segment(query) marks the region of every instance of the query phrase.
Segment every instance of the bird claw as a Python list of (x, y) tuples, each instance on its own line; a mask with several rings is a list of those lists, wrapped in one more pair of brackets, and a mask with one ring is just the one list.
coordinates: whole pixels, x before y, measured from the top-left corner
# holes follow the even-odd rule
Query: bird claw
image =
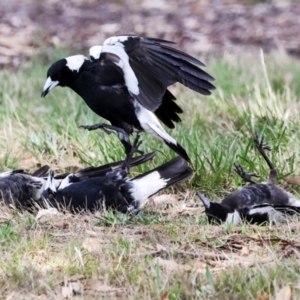
[(89, 125), (82, 125), (78, 127), (86, 130), (91, 131), (99, 129), (103, 130), (105, 133), (109, 134), (113, 133), (117, 135), (118, 137), (118, 133), (125, 135), (127, 135), (125, 131), (122, 129), (118, 127), (103, 123), (97, 123), (99, 124)]
[(256, 184), (256, 182), (255, 181), (251, 179), (251, 177), (255, 177), (259, 178), (260, 176), (255, 173), (246, 173), (245, 171), (239, 163), (235, 162), (234, 161), (234, 166), (233, 171), (238, 175), (246, 182), (250, 182), (252, 184)]
[(271, 147), (266, 145), (265, 143), (264, 145), (264, 140), (265, 136), (262, 134), (260, 139), (259, 136), (257, 132), (255, 132), (254, 137), (254, 142), (256, 147), (260, 152), (266, 150), (271, 151), (272, 149)]

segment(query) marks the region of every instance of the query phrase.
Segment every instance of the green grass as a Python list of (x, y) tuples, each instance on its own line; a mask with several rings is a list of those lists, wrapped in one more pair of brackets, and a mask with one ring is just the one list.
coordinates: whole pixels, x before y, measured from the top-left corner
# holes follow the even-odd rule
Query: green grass
[[(176, 186), (162, 193), (178, 193), (181, 201), (164, 209), (149, 205), (140, 219), (109, 212), (103, 214), (79, 216), (64, 215), (43, 218), (37, 222), (28, 212), (23, 214), (3, 208), (0, 214), (0, 298), (11, 297), (15, 299), (58, 299), (63, 297), (62, 290), (76, 290), (78, 295), (83, 294), (85, 299), (98, 299), (104, 292), (98, 285), (109, 287), (114, 290), (103, 296), (110, 298), (139, 299), (171, 299), (255, 299), (264, 293), (274, 300), (280, 289), (289, 286), (294, 299), (299, 298), (299, 248), (298, 239), (300, 228), (296, 218), (282, 225), (225, 227), (208, 225), (201, 210), (189, 211), (182, 209), (182, 204), (192, 202), (196, 188), (207, 196), (218, 201), (244, 183), (232, 172), (233, 162), (238, 161), (248, 170), (260, 174), (262, 181), (266, 179), (269, 169), (253, 146), (253, 134), (255, 130), (266, 135), (265, 140), (273, 149), (270, 155), (279, 172), (279, 183), (297, 196), (300, 192), (300, 187), (288, 185), (282, 179), (286, 177), (297, 177), (300, 173), (299, 133), (300, 62), (281, 54), (264, 57), (262, 53), (237, 56), (225, 55), (221, 58), (209, 58), (206, 70), (216, 78), (215, 84), (217, 88), (210, 97), (201, 96), (180, 86), (172, 88), (184, 110), (181, 123), (169, 133), (184, 146), (191, 158), (195, 174), (190, 181)], [(33, 170), (41, 164), (48, 163), (56, 172), (71, 167), (97, 165), (124, 159), (123, 148), (116, 137), (99, 132), (86, 132), (78, 127), (83, 124), (94, 124), (101, 119), (92, 113), (78, 96), (68, 88), (56, 88), (45, 98), (39, 98), (46, 76), (47, 65), (37, 59), (16, 72), (9, 70), (0, 70), (0, 120), (2, 125), (0, 131), (1, 162), (0, 171), (15, 168)], [(171, 159), (175, 154), (160, 142), (144, 134), (141, 149), (146, 152), (157, 151), (157, 155), (153, 161), (132, 170), (132, 176), (153, 168)], [(55, 59), (65, 54), (60, 50), (55, 53)], [(161, 247), (165, 248), (157, 254), (152, 254)], [(196, 258), (190, 255), (195, 252), (200, 255)]]

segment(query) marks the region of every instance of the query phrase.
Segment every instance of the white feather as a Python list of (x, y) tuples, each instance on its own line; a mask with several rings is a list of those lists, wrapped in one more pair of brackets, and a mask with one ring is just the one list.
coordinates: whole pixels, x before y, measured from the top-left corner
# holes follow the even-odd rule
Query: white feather
[(268, 214), (269, 221), (272, 222), (279, 222), (283, 221), (284, 217), (284, 215), (280, 212), (275, 209), (271, 206), (267, 206), (259, 208), (254, 208), (249, 210), (249, 215), (260, 214)]
[(225, 223), (226, 224), (230, 224), (237, 225), (242, 221), (240, 213), (236, 210), (232, 213), (228, 213)]
[(67, 65), (71, 71), (75, 71), (79, 72), (79, 70), (83, 64), (85, 60), (89, 60), (86, 57), (80, 54), (78, 55), (70, 56), (65, 58), (67, 62), (66, 66)]
[(99, 59), (102, 49), (102, 46), (98, 45), (97, 45), (95, 46), (94, 46), (89, 49), (89, 53), (90, 57), (94, 58), (95, 59)]
[(158, 171), (154, 171), (147, 175), (137, 179), (131, 180), (132, 186), (129, 190), (130, 193), (134, 200), (138, 202), (140, 207), (144, 205), (146, 201), (149, 197), (157, 192), (167, 186), (167, 182), (169, 181), (169, 177), (168, 179), (164, 178), (161, 178), (160, 174)]
[(73, 176), (75, 175), (72, 173), (70, 174), (63, 179), (60, 184), (58, 189), (63, 189), (71, 184), (69, 179), (72, 175)]
[(12, 175), (13, 171), (5, 171), (7, 172), (0, 173), (0, 178), (2, 178)]
[(290, 193), (288, 191), (287, 193), (289, 197), (289, 200), (287, 205), (293, 206), (296, 207), (300, 207), (300, 200), (294, 197), (295, 196)]
[(142, 106), (136, 101), (135, 102), (136, 114), (142, 128), (147, 132), (153, 136), (161, 140), (163, 140), (176, 145), (177, 144), (176, 140), (169, 135), (164, 129), (159, 122), (154, 113), (148, 110)]
[(102, 53), (110, 53), (115, 55), (119, 57), (119, 61), (114, 63), (118, 66), (123, 70), (125, 81), (125, 83), (127, 87), (129, 92), (134, 95), (138, 95), (139, 94), (139, 90), (137, 77), (136, 77), (134, 72), (129, 63), (129, 57), (124, 48), (124, 46), (122, 43), (117, 41), (112, 44), (111, 43), (107, 43), (107, 39), (102, 48)]

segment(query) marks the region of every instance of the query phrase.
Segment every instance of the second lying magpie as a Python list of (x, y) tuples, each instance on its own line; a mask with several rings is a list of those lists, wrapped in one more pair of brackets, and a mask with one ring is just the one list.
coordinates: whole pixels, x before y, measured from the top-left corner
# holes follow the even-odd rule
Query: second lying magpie
[[(159, 118), (168, 128), (175, 128), (174, 123), (182, 121), (178, 115), (184, 111), (175, 103), (176, 98), (168, 91), (167, 87), (177, 82), (203, 95), (209, 95), (214, 87), (210, 82), (215, 79), (197, 66), (205, 66), (200, 61), (183, 52), (168, 46), (174, 42), (164, 40), (131, 35), (111, 37), (105, 41), (102, 47), (91, 48), (92, 61), (82, 55), (75, 55), (61, 59), (52, 64), (48, 70), (47, 79), (42, 92), (42, 98), (56, 86), (68, 87), (80, 95), (89, 107), (97, 114), (108, 121), (115, 127), (122, 129), (125, 134), (118, 132), (118, 136), (128, 153), (130, 152), (130, 144), (127, 136), (135, 132), (144, 131), (161, 140), (178, 154), (188, 161), (188, 155), (183, 147), (165, 131), (158, 120)], [(106, 127), (105, 123), (97, 126), (82, 126), (89, 130)]]
[(208, 218), (209, 222), (221, 222), (237, 224), (244, 220), (253, 223), (260, 223), (274, 221), (281, 221), (283, 218), (283, 214), (292, 214), (300, 212), (300, 201), (297, 199), (290, 193), (276, 185), (277, 175), (277, 171), (264, 151), (271, 149), (263, 144), (263, 135), (260, 141), (257, 134), (254, 135), (254, 142), (256, 147), (267, 163), (270, 169), (268, 182), (264, 183), (257, 183), (250, 178), (257, 175), (253, 173), (248, 174), (247, 175), (239, 164), (235, 164), (235, 172), (245, 180), (251, 183), (251, 185), (243, 187), (233, 192), (222, 200), (221, 203), (217, 203), (213, 202), (197, 191), (198, 198), (200, 198), (204, 205), (206, 214)]
[[(45, 165), (40, 168), (31, 174), (27, 173), (23, 170), (6, 171), (6, 172), (0, 174), (0, 200), (6, 204), (22, 210), (33, 210), (36, 206), (36, 204), (40, 204), (41, 197), (47, 185), (47, 179), (49, 176), (49, 166)], [(123, 161), (112, 163), (97, 167), (89, 167), (78, 171), (74, 173), (65, 173), (54, 176), (52, 182), (52, 186), (55, 189), (67, 187), (72, 182), (82, 181), (97, 176), (104, 176), (107, 172), (111, 172), (123, 166)], [(153, 152), (148, 154), (132, 158), (130, 162), (130, 168), (141, 164), (151, 159), (155, 156), (155, 152)]]
[[(46, 204), (59, 209), (67, 208), (73, 212), (90, 211), (92, 212), (103, 209), (104, 207), (116, 210), (123, 213), (130, 212), (137, 214), (142, 206), (146, 203), (147, 199), (161, 190), (181, 181), (185, 180), (192, 176), (193, 172), (188, 166), (186, 161), (182, 157), (177, 157), (170, 161), (146, 173), (131, 179), (128, 178), (131, 158), (129, 154), (121, 167), (107, 173), (103, 176), (95, 177), (77, 181), (73, 181), (71, 176), (68, 185), (62, 185), (57, 189), (53, 183), (53, 176), (49, 173), (48, 181), (43, 194)], [(135, 150), (135, 144), (131, 153)]]

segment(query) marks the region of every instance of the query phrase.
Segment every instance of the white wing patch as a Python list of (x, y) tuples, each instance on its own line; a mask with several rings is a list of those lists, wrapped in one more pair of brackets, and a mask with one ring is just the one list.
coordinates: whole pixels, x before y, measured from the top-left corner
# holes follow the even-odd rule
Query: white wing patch
[(0, 173), (0, 178), (8, 177), (8, 176), (12, 175), (13, 171), (5, 171), (7, 172)]
[(145, 131), (159, 139), (177, 145), (177, 144), (176, 140), (169, 135), (164, 129), (161, 125), (156, 117), (153, 113), (142, 106), (136, 101), (135, 102), (136, 114), (141, 126)]
[(161, 178), (161, 177), (158, 171), (154, 171), (147, 175), (137, 179), (131, 180), (132, 186), (133, 187), (129, 190), (134, 200), (138, 202), (139, 203), (138, 207), (141, 207), (144, 203), (149, 197), (165, 187), (166, 187), (167, 183), (170, 179)]
[(129, 92), (134, 95), (138, 95), (139, 93), (138, 81), (133, 70), (130, 65), (129, 61), (129, 57), (125, 50), (124, 49), (124, 45), (121, 43), (129, 38), (128, 37), (124, 37), (120, 36), (121, 37), (114, 37), (107, 39), (104, 43), (102, 47), (102, 53), (110, 53), (115, 55), (119, 58), (119, 62), (115, 62), (116, 65), (120, 67), (123, 71), (125, 79), (125, 83), (127, 87)]
[(94, 46), (89, 49), (89, 53), (90, 57), (96, 60), (99, 59), (102, 49), (102, 46), (98, 45)]
[(70, 56), (65, 58), (67, 62), (66, 66), (67, 65), (71, 71), (75, 71), (79, 72), (79, 70), (83, 64), (85, 60), (89, 60), (84, 56), (79, 54), (79, 55)]
[(226, 224), (238, 225), (242, 220), (241, 217), (240, 213), (236, 210), (235, 209), (233, 213), (228, 213), (225, 223)]

